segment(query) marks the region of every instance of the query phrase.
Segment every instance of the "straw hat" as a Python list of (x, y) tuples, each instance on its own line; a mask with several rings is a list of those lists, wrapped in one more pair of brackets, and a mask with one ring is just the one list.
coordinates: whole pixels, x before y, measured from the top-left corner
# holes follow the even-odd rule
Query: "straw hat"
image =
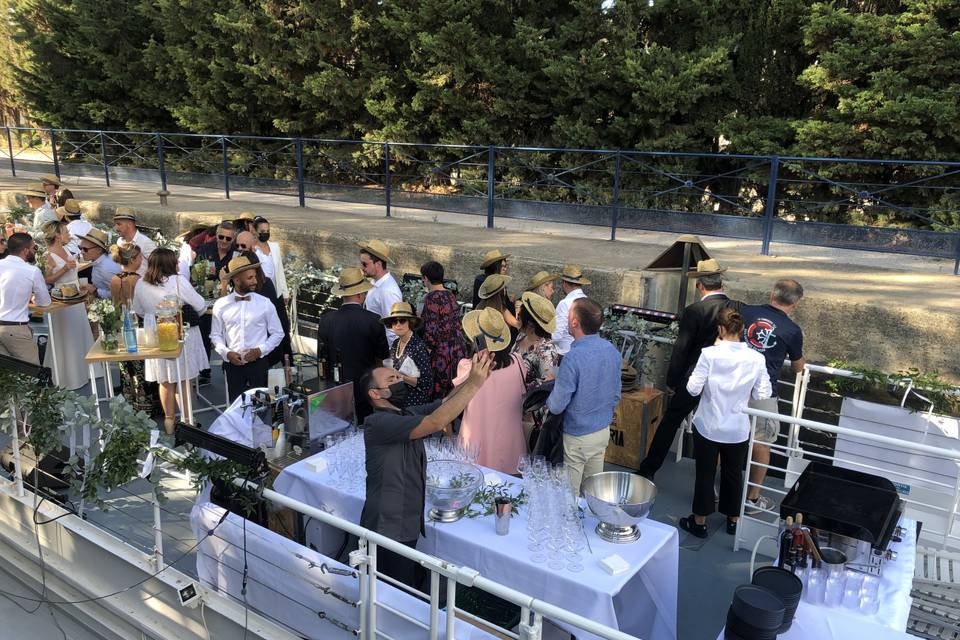
[(102, 249), (104, 252), (109, 251), (109, 239), (107, 234), (102, 230), (95, 228), (91, 228), (86, 235), (80, 235), (78, 239), (86, 240)]
[(512, 256), (509, 254), (504, 254), (497, 248), (486, 253), (483, 261), (481, 264), (481, 268), (485, 268), (500, 260), (504, 260)]
[(527, 286), (526, 291), (534, 291), (542, 285), (550, 281), (558, 279), (558, 274), (545, 271), (540, 271), (532, 277)]
[(81, 214), (81, 210), (78, 200), (70, 198), (65, 201), (64, 205), (56, 208), (55, 212), (61, 221), (70, 216), (76, 216)]
[(382, 260), (388, 264), (392, 262), (390, 258), (390, 253), (389, 249), (385, 243), (379, 240), (374, 239), (367, 242), (360, 242), (356, 244), (362, 251)]
[(556, 326), (556, 313), (555, 306), (546, 298), (538, 294), (528, 291), (521, 294), (521, 301), (523, 306), (540, 327), (549, 333), (554, 333)]
[(121, 220), (128, 220), (136, 222), (136, 217), (133, 209), (129, 207), (118, 207), (112, 219), (115, 222)]
[(57, 187), (61, 187), (61, 180), (54, 174), (47, 174), (41, 177), (41, 183), (45, 183), (53, 185)]
[(230, 260), (228, 264), (228, 271), (227, 278), (230, 279), (246, 271), (253, 269), (260, 268), (260, 264), (259, 261), (255, 261), (246, 256), (241, 255)]
[(36, 197), (45, 199), (47, 197), (47, 193), (43, 190), (42, 183), (30, 183), (24, 190), (20, 191), (20, 194), (29, 197)]
[(393, 303), (389, 314), (380, 320), (384, 325), (389, 326), (388, 322), (392, 319), (400, 318), (401, 319), (407, 319), (411, 329), (415, 328), (420, 325), (421, 319), (415, 313), (412, 306), (406, 302)]
[(491, 308), (475, 310), (464, 315), (461, 323), (464, 331), (471, 342), (475, 341), (478, 337), (483, 336), (489, 351), (496, 352), (507, 349), (511, 343), (510, 330), (501, 313)]
[(624, 360), (621, 365), (621, 391), (631, 391), (639, 388), (639, 375), (635, 368), (630, 365)]
[(480, 288), (478, 294), (480, 299), (487, 299), (492, 297), (505, 289), (506, 285), (511, 281), (511, 277), (498, 274), (492, 274), (487, 276)]
[(573, 264), (569, 264), (564, 266), (563, 270), (560, 275), (560, 279), (569, 283), (583, 285), (587, 285), (591, 284), (591, 281), (583, 276), (583, 272), (580, 265)]
[(248, 211), (244, 211), (239, 214), (238, 218), (244, 220), (255, 220), (256, 217), (252, 212)]
[(360, 268), (356, 267), (343, 268), (339, 275), (339, 281), (337, 286), (333, 288), (332, 294), (339, 297), (351, 296), (363, 293), (370, 290), (374, 287), (365, 276)]
[(718, 261), (715, 259), (710, 258), (710, 259), (698, 261), (696, 270), (688, 271), (686, 275), (691, 278), (697, 278), (723, 274), (727, 269), (726, 267), (721, 267)]

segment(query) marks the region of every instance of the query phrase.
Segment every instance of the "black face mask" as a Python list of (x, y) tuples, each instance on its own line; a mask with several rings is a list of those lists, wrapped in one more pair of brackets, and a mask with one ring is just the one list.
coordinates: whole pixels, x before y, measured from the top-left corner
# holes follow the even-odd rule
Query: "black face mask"
[(260, 242), (266, 242), (269, 240), (270, 236), (270, 232), (259, 232), (258, 237)]
[(389, 385), (390, 397), (388, 398), (393, 405), (399, 408), (405, 408), (409, 394), (409, 386), (402, 380)]

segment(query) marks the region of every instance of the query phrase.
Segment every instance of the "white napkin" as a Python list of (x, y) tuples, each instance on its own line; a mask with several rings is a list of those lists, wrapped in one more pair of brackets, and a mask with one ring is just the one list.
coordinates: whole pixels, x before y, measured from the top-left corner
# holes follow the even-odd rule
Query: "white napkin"
[(419, 379), (420, 375), (420, 372), (412, 358), (405, 358), (403, 364), (399, 367), (398, 371), (402, 374), (410, 376)]

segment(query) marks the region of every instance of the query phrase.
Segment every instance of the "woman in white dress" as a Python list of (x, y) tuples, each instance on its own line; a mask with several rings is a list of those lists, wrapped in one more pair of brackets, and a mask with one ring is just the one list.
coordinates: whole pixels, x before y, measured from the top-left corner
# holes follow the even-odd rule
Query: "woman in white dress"
[(271, 279), (278, 294), (289, 305), (289, 291), (284, 271), (282, 253), (278, 243), (269, 241), (270, 235), (270, 222), (265, 218), (259, 215), (254, 221), (256, 230), (257, 242), (256, 251), (260, 260), (262, 269), (265, 276)]
[[(183, 411), (185, 394), (192, 393), (192, 381), (200, 371), (209, 368), (208, 358), (203, 347), (198, 325), (199, 315), (206, 311), (206, 302), (193, 288), (186, 277), (178, 274), (178, 254), (171, 250), (161, 248), (154, 251), (149, 258), (146, 273), (135, 289), (132, 309), (140, 316), (155, 313), (157, 306), (165, 296), (176, 296), (184, 310), (184, 321), (190, 326), (186, 334), (184, 349), (186, 364), (179, 394), (180, 406)], [(146, 380), (160, 383), (160, 393), (164, 414), (164, 429), (172, 435), (175, 423), (175, 408), (177, 397), (177, 361), (164, 359), (146, 360)], [(197, 313), (189, 313), (190, 308)]]
[[(86, 317), (85, 304), (76, 304), (48, 315), (50, 332), (55, 334), (57, 350), (54, 354), (48, 347), (44, 360), (44, 365), (52, 367), (55, 359), (58, 375), (58, 385), (63, 388), (73, 390), (83, 387), (89, 380), (87, 368), (83, 360), (93, 343), (91, 328)], [(46, 269), (46, 282), (55, 286), (66, 284), (76, 284), (80, 293), (88, 293), (89, 287), (80, 288), (75, 261), (65, 248), (70, 241), (70, 236), (65, 222), (53, 221), (44, 226), (44, 233), (47, 246)]]

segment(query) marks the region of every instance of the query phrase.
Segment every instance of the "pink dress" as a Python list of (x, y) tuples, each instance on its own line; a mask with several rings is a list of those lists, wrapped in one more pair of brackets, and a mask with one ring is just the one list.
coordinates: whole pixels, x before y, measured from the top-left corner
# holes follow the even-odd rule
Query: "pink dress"
[[(479, 451), (478, 464), (509, 474), (517, 474), (518, 459), (527, 452), (522, 423), (522, 407), (525, 388), (526, 366), (518, 356), (513, 355), (509, 366), (492, 372), (464, 411), (460, 435), (465, 443), (476, 443)], [(453, 382), (456, 387), (466, 381), (471, 368), (471, 360), (465, 359), (458, 363), (458, 374)]]

